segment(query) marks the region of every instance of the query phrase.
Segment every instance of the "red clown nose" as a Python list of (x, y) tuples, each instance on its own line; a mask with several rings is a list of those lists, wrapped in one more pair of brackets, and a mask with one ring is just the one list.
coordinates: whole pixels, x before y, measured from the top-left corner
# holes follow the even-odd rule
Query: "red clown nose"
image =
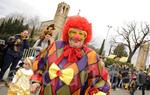
[(78, 34), (73, 37), (74, 39), (79, 41), (80, 39), (80, 35)]

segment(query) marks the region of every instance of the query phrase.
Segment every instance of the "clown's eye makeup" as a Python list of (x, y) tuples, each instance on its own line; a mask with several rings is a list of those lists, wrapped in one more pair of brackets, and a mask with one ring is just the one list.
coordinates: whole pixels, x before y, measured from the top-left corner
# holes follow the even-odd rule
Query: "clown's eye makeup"
[(79, 35), (84, 36), (84, 33), (80, 32), (79, 31)]
[(70, 31), (70, 33), (75, 34), (76, 34), (76, 31)]

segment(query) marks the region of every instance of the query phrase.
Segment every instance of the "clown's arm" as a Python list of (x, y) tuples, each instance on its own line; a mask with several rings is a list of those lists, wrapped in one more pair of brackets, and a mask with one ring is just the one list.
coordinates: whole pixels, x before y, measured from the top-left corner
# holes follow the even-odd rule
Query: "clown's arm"
[(92, 52), (90, 52), (94, 54), (88, 54), (88, 63), (89, 65), (87, 69), (88, 75), (88, 84), (86, 89), (86, 93), (88, 93), (90, 95), (107, 95), (109, 93), (111, 85), (109, 79), (109, 75), (107, 69), (105, 67), (103, 62), (99, 59), (97, 55), (94, 55), (97, 57), (93, 57), (93, 55), (96, 53)]
[(43, 76), (45, 72), (49, 66), (48, 61), (47, 63), (48, 58), (48, 54), (49, 52), (47, 51), (50, 51), (52, 47), (54, 44), (54, 43), (50, 45), (38, 55), (34, 62), (33, 61), (32, 69), (34, 73), (30, 80), (31, 80), (32, 85), (31, 86), (31, 92), (34, 93), (35, 93), (35, 90), (41, 85), (43, 85)]

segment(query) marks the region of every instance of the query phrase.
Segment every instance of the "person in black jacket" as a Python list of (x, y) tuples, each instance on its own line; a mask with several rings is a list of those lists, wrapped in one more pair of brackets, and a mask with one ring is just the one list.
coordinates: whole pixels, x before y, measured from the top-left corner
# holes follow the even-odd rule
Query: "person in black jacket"
[[(25, 30), (19, 34), (17, 34), (14, 36), (9, 37), (8, 41), (7, 42), (6, 52), (4, 56), (4, 65), (3, 63), (2, 68), (0, 74), (0, 81), (2, 80), (3, 76), (4, 75), (6, 71), (9, 67), (10, 65), (10, 71), (15, 71), (15, 69), (19, 60), (21, 59), (23, 52), (24, 49), (28, 49), (29, 47), (28, 38), (28, 34), (29, 34), (27, 30)], [(11, 72), (8, 77), (11, 78), (9, 77), (13, 77), (13, 75)]]

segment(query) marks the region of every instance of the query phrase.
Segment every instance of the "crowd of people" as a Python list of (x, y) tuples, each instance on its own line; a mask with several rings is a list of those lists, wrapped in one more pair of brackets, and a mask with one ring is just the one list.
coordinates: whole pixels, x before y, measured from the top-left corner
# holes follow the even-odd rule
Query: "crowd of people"
[(112, 85), (112, 89), (116, 90), (117, 88), (121, 88), (129, 90), (130, 94), (133, 95), (134, 95), (134, 92), (138, 89), (142, 91), (142, 95), (145, 95), (145, 90), (150, 90), (150, 73), (148, 69), (149, 69), (150, 69), (149, 67), (147, 70), (144, 71), (143, 69), (138, 70), (134, 69), (136, 68), (130, 67), (127, 65), (122, 65), (115, 63), (110, 66), (109, 67), (110, 80)]

